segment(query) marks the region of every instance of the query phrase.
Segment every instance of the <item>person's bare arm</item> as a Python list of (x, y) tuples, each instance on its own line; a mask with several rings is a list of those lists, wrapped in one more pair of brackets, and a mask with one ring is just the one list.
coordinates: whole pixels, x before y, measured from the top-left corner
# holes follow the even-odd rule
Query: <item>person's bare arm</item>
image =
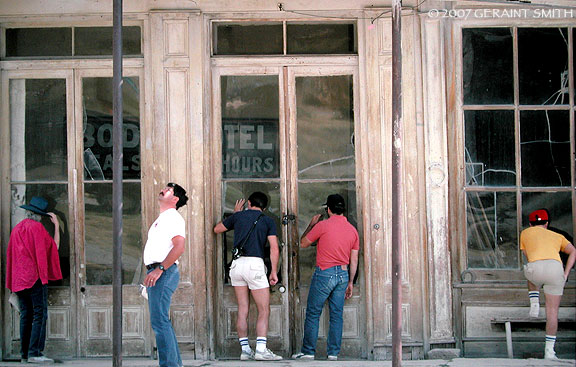
[(271, 268), (272, 266), (271, 272), (269, 278), (270, 285), (275, 285), (278, 281), (278, 277), (277, 275), (278, 269), (277, 267), (279, 259), (279, 249), (278, 240), (277, 236), (273, 235), (267, 237), (270, 245), (270, 252)]
[(351, 250), (349, 269), (349, 280), (345, 295), (345, 299), (348, 299), (352, 297), (353, 291), (353, 282), (357, 271), (358, 263), (358, 257), (359, 251), (357, 250)]
[(564, 271), (564, 275), (566, 281), (567, 280), (571, 270), (576, 260), (576, 248), (571, 244), (567, 244), (563, 251), (563, 252), (569, 255), (566, 264)]
[(300, 247), (302, 248), (306, 248), (315, 243), (311, 241), (306, 238), (306, 236), (311, 230), (319, 221), (321, 216), (323, 215), (319, 214), (316, 214), (311, 220), (308, 226), (302, 235), (300, 241)]
[[(185, 238), (181, 236), (176, 236), (172, 239), (173, 247), (166, 257), (160, 264), (166, 269), (173, 265), (178, 258), (184, 253), (185, 247)], [(148, 273), (144, 281), (144, 285), (150, 287), (155, 285), (157, 280), (160, 278), (163, 272), (158, 266), (157, 268), (152, 271), (153, 272)]]
[(50, 212), (48, 213), (47, 213), (50, 217), (51, 222), (53, 223), (55, 228), (54, 231), (54, 240), (57, 246), (57, 249), (59, 249), (60, 243), (60, 234), (59, 223), (58, 218), (55, 213), (51, 212)]

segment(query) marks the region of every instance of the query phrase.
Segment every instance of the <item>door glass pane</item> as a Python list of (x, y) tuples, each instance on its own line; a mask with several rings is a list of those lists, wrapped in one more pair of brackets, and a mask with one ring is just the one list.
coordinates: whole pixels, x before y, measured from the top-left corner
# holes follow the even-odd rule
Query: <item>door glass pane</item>
[[(234, 213), (234, 207), (237, 200), (242, 198), (247, 199), (253, 192), (260, 191), (267, 195), (269, 202), (264, 214), (273, 219), (276, 225), (279, 243), (282, 243), (280, 197), (280, 187), (278, 182), (223, 182), (223, 186), (222, 197), (224, 198), (222, 214), (224, 215), (222, 219), (226, 218)], [(225, 279), (225, 283), (229, 284), (229, 276), (226, 271), (226, 266), (232, 259), (231, 251), (233, 247), (233, 231), (223, 232), (223, 260)], [(272, 266), (268, 264), (270, 247), (266, 242), (265, 254), (266, 256), (265, 261), (269, 272)], [(278, 275), (279, 283), (282, 282), (281, 260), (283, 256), (280, 256), (280, 261), (278, 265)]]
[(354, 23), (306, 23), (302, 24), (294, 23), (287, 23), (287, 54), (353, 54), (357, 53), (356, 42), (356, 28)]
[[(76, 27), (74, 30), (74, 53), (78, 56), (94, 56), (99, 55), (112, 56), (113, 52), (112, 48), (113, 44), (113, 27)], [(122, 29), (122, 49), (123, 55), (141, 55), (141, 34), (140, 27), (136, 26), (124, 26)]]
[(465, 111), (465, 153), (466, 175), (466, 185), (475, 186), (514, 186), (516, 182), (515, 161), (514, 111)]
[[(513, 51), (512, 28), (471, 28), (462, 30), (463, 46), (463, 80), (464, 104), (512, 104), (514, 100), (513, 79)], [(494, 77), (494, 70), (498, 70), (498, 77)]]
[(67, 179), (67, 120), (66, 97), (66, 79), (12, 79), (10, 83), (10, 147), (11, 181), (54, 181)]
[[(112, 285), (113, 241), (113, 232), (112, 183), (87, 183), (84, 185), (85, 191), (85, 249), (86, 285)], [(138, 284), (142, 275), (142, 239), (141, 194), (140, 183), (123, 183), (123, 223), (122, 244), (123, 284)]]
[(566, 28), (518, 28), (518, 59), (520, 103), (526, 105), (555, 104), (569, 104), (568, 87), (568, 33)]
[[(113, 162), (112, 158), (113, 144), (112, 136), (113, 124), (113, 97), (112, 78), (83, 78), (83, 116), (84, 138), (84, 180), (97, 180), (112, 179), (112, 168)], [(125, 77), (123, 85), (123, 175), (124, 179), (140, 179), (140, 144), (139, 77)]]
[(520, 134), (522, 161), (522, 186), (571, 186), (571, 179), (570, 128), (569, 111), (520, 111)]
[(279, 147), (279, 95), (278, 76), (274, 75), (268, 76), (255, 75), (257, 76), (221, 76), (222, 147), (222, 178), (279, 178), (280, 174)]
[[(31, 198), (35, 196), (40, 196), (48, 201), (48, 206), (47, 211), (55, 213), (58, 216), (60, 224), (60, 239), (59, 256), (63, 280), (54, 282), (50, 282), (50, 285), (70, 285), (70, 225), (68, 215), (69, 211), (68, 192), (68, 184), (13, 184), (11, 187), (11, 206), (10, 210), (11, 222), (11, 229), (21, 221), (26, 218), (26, 211), (19, 206), (29, 204)], [(42, 223), (50, 234), (54, 237), (54, 227), (49, 218), (42, 216)]]
[(301, 180), (305, 178), (328, 179), (353, 179), (355, 175), (355, 147), (352, 75), (340, 75), (342, 76), (296, 77), (297, 132), (298, 154), (298, 176)]
[(467, 202), (467, 225), (468, 267), (482, 269), (513, 269), (518, 268), (518, 251), (516, 209), (516, 193), (490, 192), (467, 192), (466, 196)]
[(244, 24), (220, 23), (214, 23), (213, 29), (214, 37), (214, 42), (213, 51), (214, 55), (274, 55), (283, 54), (283, 27), (282, 23), (254, 24), (256, 23)]
[(563, 234), (573, 243), (571, 239), (574, 236), (573, 229), (572, 204), (570, 192), (527, 192), (522, 194), (522, 224), (523, 228), (529, 227), (528, 216), (532, 211), (544, 208), (548, 210), (550, 218), (548, 228)]
[(8, 28), (6, 31), (6, 57), (29, 57), (72, 56), (72, 28)]
[[(344, 214), (348, 219), (348, 221), (358, 229), (356, 199), (356, 190), (354, 181), (344, 182), (300, 183), (298, 187), (298, 232), (301, 237), (312, 217), (317, 214), (323, 214), (322, 219), (327, 219), (323, 204), (325, 203), (328, 195), (336, 193), (340, 194), (344, 198), (346, 205), (346, 210)], [(300, 282), (301, 285), (309, 285), (316, 263), (316, 244), (307, 248), (299, 248)]]

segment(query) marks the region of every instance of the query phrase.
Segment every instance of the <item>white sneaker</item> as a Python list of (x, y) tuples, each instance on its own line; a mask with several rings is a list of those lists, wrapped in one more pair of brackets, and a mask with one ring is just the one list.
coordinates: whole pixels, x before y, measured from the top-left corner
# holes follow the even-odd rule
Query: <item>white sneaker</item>
[(247, 352), (243, 350), (242, 349), (241, 357), (240, 355), (240, 360), (244, 360), (242, 361), (249, 360), (253, 360), (254, 358), (254, 352), (251, 350)]
[(275, 354), (271, 351), (269, 349), (265, 349), (265, 350), (261, 352), (257, 350), (254, 356), (255, 361), (256, 360), (263, 361), (268, 361), (280, 360), (284, 359), (280, 356)]
[(550, 360), (558, 360), (557, 356), (556, 355), (554, 350), (552, 349), (545, 349), (545, 357), (543, 358)]
[(328, 358), (329, 361), (336, 361), (338, 360), (338, 356), (329, 355)]
[(49, 364), (54, 363), (54, 360), (50, 358), (48, 358), (44, 356), (37, 356), (35, 357), (29, 357), (28, 359), (28, 363), (37, 364)]
[(309, 355), (302, 353), (298, 353), (293, 355), (292, 354), (292, 359), (301, 360), (313, 360), (315, 359), (314, 355)]
[(529, 314), (530, 317), (534, 318), (538, 318), (539, 314), (540, 307), (539, 303), (531, 303)]

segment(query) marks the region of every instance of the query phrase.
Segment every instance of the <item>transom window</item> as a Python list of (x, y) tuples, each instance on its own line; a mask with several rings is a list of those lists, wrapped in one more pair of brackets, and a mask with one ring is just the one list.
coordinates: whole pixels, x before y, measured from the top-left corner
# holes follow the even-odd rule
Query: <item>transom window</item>
[(569, 58), (576, 30), (572, 28), (536, 28), (507, 27), (503, 28), (466, 28), (462, 30), (462, 60), (464, 153), (467, 235), (467, 267), (479, 269), (519, 269), (522, 263), (518, 244), (519, 232), (528, 226), (527, 214), (536, 209), (547, 208), (550, 212), (552, 229), (562, 232), (569, 238), (574, 234), (573, 208), (574, 202), (573, 186), (574, 158), (574, 90), (569, 88), (570, 73)]

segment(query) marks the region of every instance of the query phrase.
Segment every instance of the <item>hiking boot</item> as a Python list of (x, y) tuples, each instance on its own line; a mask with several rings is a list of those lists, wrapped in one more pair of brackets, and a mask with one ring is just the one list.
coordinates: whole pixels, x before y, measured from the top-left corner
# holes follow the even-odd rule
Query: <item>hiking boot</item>
[(254, 358), (254, 352), (251, 350), (247, 352), (247, 351), (242, 350), (241, 357), (240, 355), (240, 360), (244, 360), (242, 361), (249, 360), (253, 360)]
[(265, 350), (261, 352), (257, 350), (254, 356), (255, 361), (256, 360), (263, 361), (268, 361), (280, 360), (284, 359), (280, 356), (275, 354), (271, 351), (269, 349), (265, 349)]
[(292, 356), (292, 359), (299, 360), (313, 360), (315, 359), (314, 355), (309, 355), (302, 353), (297, 353)]
[(28, 363), (37, 364), (49, 364), (54, 363), (54, 360), (50, 358), (48, 358), (44, 356), (36, 356), (34, 357), (29, 357), (28, 359)]

